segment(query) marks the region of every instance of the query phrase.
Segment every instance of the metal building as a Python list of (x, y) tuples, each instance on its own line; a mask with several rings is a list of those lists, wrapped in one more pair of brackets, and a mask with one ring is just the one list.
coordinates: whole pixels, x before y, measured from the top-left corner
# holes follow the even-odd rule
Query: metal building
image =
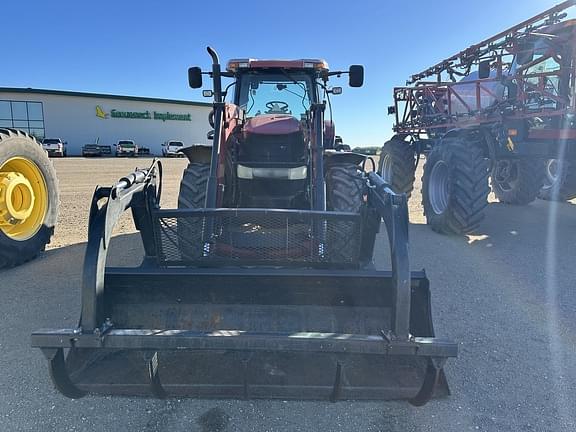
[(67, 155), (80, 155), (83, 145), (93, 143), (97, 140), (100, 145), (112, 145), (121, 139), (134, 140), (139, 147), (149, 147), (152, 154), (161, 155), (161, 144), (167, 140), (181, 140), (187, 145), (198, 143), (208, 143), (206, 134), (211, 130), (207, 118), (212, 106), (210, 103), (143, 97), (25, 88), (0, 88), (0, 127), (12, 127), (23, 130), (39, 138), (60, 138), (67, 143)]

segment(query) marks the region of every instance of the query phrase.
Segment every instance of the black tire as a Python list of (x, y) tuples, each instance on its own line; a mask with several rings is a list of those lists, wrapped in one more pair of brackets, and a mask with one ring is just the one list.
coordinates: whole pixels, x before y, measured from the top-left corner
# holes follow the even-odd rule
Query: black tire
[(0, 228), (0, 268), (10, 268), (24, 263), (36, 257), (45, 247), (49, 243), (57, 221), (59, 200), (58, 182), (55, 170), (47, 154), (38, 143), (35, 138), (21, 131), (10, 129), (0, 128), (0, 168), (7, 161), (15, 157), (20, 157), (34, 163), (42, 175), (47, 189), (48, 201), (46, 211), (41, 225), (37, 232), (27, 239), (19, 240), (10, 237)]
[[(545, 200), (556, 201), (566, 201), (576, 198), (576, 162), (565, 161), (559, 165), (557, 160), (550, 159), (545, 165), (545, 179), (544, 184), (539, 193), (538, 197)], [(555, 172), (551, 172), (550, 167), (550, 163), (555, 163), (556, 167)]]
[(422, 179), (422, 201), (427, 222), (434, 231), (445, 234), (466, 234), (475, 231), (479, 226), (484, 217), (484, 210), (487, 204), (489, 164), (479, 143), (470, 136), (459, 136), (445, 139), (431, 150), (427, 158)]
[[(207, 184), (210, 173), (210, 164), (190, 163), (184, 171), (180, 185), (180, 189), (178, 199), (178, 209), (199, 209), (205, 207), (206, 192)], [(191, 218), (188, 220), (184, 218), (180, 218), (177, 223), (178, 240), (181, 254), (184, 260), (193, 260), (202, 257), (203, 253), (202, 234), (204, 226), (204, 220), (201, 218)]]
[(328, 210), (346, 212), (359, 213), (363, 203), (364, 187), (364, 183), (361, 172), (358, 166), (354, 164), (340, 164), (329, 167), (325, 175), (326, 183), (326, 197)]
[(184, 171), (180, 185), (180, 189), (178, 199), (178, 208), (205, 208), (206, 188), (210, 172), (210, 167), (208, 164), (190, 163)]
[(494, 193), (500, 202), (515, 205), (527, 205), (536, 199), (544, 183), (544, 172), (542, 160), (538, 159), (512, 159), (496, 161), (491, 176), (491, 186)]
[[(343, 212), (360, 213), (364, 202), (364, 183), (361, 172), (358, 166), (353, 164), (339, 164), (328, 168), (325, 175), (327, 206), (328, 210)], [(332, 220), (329, 225), (328, 234), (326, 240), (326, 250), (329, 261), (335, 264), (348, 263), (353, 263), (356, 258), (352, 245), (360, 242), (361, 233), (356, 231), (358, 227), (347, 221), (336, 221)]]
[(378, 172), (384, 179), (387, 183), (391, 185), (393, 190), (398, 193), (405, 193), (409, 198), (414, 187), (416, 164), (416, 153), (407, 142), (398, 137), (394, 137), (385, 143), (382, 148), (378, 165)]

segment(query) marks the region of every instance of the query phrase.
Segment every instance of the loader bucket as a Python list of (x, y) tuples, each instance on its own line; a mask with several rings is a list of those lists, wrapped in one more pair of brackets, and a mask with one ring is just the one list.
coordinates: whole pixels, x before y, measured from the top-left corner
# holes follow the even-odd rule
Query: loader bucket
[[(366, 221), (357, 215), (308, 212), (249, 210), (158, 210), (155, 186), (147, 173), (137, 182), (123, 184), (123, 190), (98, 189), (93, 202), (82, 292), (82, 320), (76, 329), (39, 330), (32, 334), (32, 345), (42, 349), (47, 358), (54, 385), (66, 396), (76, 398), (86, 394), (125, 395), (156, 397), (320, 399), (407, 399), (416, 406), (449, 392), (443, 372), (444, 360), (457, 354), (457, 344), (435, 337), (432, 322), (429, 284), (424, 272), (408, 272), (404, 225), (398, 225), (404, 214), (392, 211), (384, 216), (392, 244), (393, 271), (376, 271), (358, 261), (366, 244), (348, 245), (353, 254), (338, 252), (331, 246), (317, 248), (318, 240), (333, 241), (333, 230), (353, 232), (357, 223), (359, 232), (366, 233)], [(104, 268), (111, 231), (121, 211), (131, 207), (147, 253), (143, 265), (137, 268)], [(268, 265), (238, 265), (245, 258), (245, 241), (233, 243), (227, 233), (248, 221), (254, 226), (265, 227), (257, 247), (269, 241), (265, 233), (272, 231), (284, 241), (284, 249), (277, 247), (268, 255), (261, 253), (258, 260), (270, 259)], [(309, 242), (294, 254), (293, 236), (302, 236), (302, 225), (309, 226)], [(179, 227), (186, 226), (187, 244), (177, 242), (182, 231)], [(278, 267), (278, 258), (289, 259), (291, 266)], [(189, 244), (203, 244), (198, 255)], [(381, 201), (387, 209), (394, 201)], [(194, 232), (201, 237), (189, 243)]]
[[(435, 341), (434, 347), (427, 342), (433, 339), (428, 281), (423, 273), (412, 273), (411, 287), (412, 295), (410, 331), (414, 338), (410, 343), (396, 343), (387, 339), (392, 317), (392, 280), (390, 272), (313, 271), (250, 272), (205, 270), (192, 273), (180, 270), (145, 271), (141, 270), (109, 269), (106, 276), (104, 313), (111, 328), (102, 335), (75, 336), (72, 330), (59, 336), (71, 340), (65, 367), (74, 387), (86, 393), (152, 396), (311, 399), (413, 399), (424, 384), (431, 357), (449, 356), (454, 353), (451, 344)], [(448, 394), (446, 385), (443, 379), (437, 389), (438, 394)], [(35, 337), (38, 342), (43, 336), (38, 332)]]

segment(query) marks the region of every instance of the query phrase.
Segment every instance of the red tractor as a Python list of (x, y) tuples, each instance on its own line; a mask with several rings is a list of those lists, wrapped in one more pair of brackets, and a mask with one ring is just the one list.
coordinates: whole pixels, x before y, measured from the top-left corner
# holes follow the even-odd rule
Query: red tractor
[[(327, 62), (318, 59), (276, 60), (237, 59), (229, 61), (225, 72), (213, 71), (214, 89), (203, 92), (214, 97), (215, 103), (209, 122), (218, 133), (213, 135), (214, 146), (196, 146), (183, 150), (191, 162), (184, 174), (180, 194), (179, 207), (184, 208), (221, 207), (268, 208), (357, 211), (362, 202), (357, 184), (360, 179), (357, 166), (365, 157), (349, 152), (325, 152), (334, 148), (335, 135), (332, 122), (324, 120), (325, 105), (321, 101), (321, 92), (340, 94), (341, 88), (327, 88), (327, 81), (330, 76), (349, 73), (349, 86), (358, 87), (363, 84), (363, 67), (358, 65), (351, 66), (348, 72), (329, 72)], [(220, 76), (235, 78), (232, 103), (222, 102), (228, 93), (220, 89)], [(189, 73), (190, 85), (194, 88), (202, 87), (202, 71), (198, 68), (190, 68)]]
[[(406, 196), (391, 191), (376, 172), (363, 170), (366, 156), (334, 149), (334, 127), (324, 120), (325, 96), (341, 92), (339, 87), (328, 88), (328, 77), (348, 74), (351, 87), (363, 85), (363, 66), (351, 66), (349, 71), (330, 71), (324, 60), (232, 60), (223, 72), (215, 51), (208, 49), (213, 61), (211, 73), (191, 67), (188, 78), (193, 89), (201, 87), (203, 74), (211, 74), (214, 88), (203, 93), (215, 97), (211, 116), (213, 146), (194, 146), (183, 149), (190, 162), (182, 178), (178, 209), (160, 209), (161, 163), (156, 160), (150, 168), (129, 174), (110, 188), (97, 188), (92, 203), (82, 286), (82, 312), (78, 328), (39, 330), (32, 335), (32, 344), (45, 354), (55, 386), (66, 396), (76, 398), (88, 393), (121, 395), (306, 399), (407, 399), (416, 406), (449, 392), (443, 369), (447, 359), (457, 356), (458, 344), (434, 336), (429, 284), (424, 271), (411, 272), (408, 257), (408, 214)], [(140, 268), (105, 268), (111, 233), (123, 210), (131, 209), (146, 252)], [(372, 253), (383, 218), (390, 247), (391, 271), (376, 269)], [(231, 87), (235, 90), (230, 103), (224, 101)], [(233, 79), (223, 92), (222, 77)]]
[(394, 88), (394, 106), (389, 107), (389, 114), (395, 114), (394, 136), (382, 148), (379, 171), (386, 182), (399, 192), (411, 193), (413, 186), (416, 166), (422, 154), (426, 155), (422, 185), (423, 206), (428, 223), (434, 230), (445, 233), (470, 233), (480, 226), (489, 191), (489, 178), (492, 190), (500, 202), (517, 205), (528, 204), (540, 196), (546, 199), (566, 200), (576, 198), (576, 109), (575, 86), (576, 20), (565, 20), (567, 15), (563, 11), (576, 3), (572, 0), (563, 3), (454, 55), (409, 78), (407, 86)]

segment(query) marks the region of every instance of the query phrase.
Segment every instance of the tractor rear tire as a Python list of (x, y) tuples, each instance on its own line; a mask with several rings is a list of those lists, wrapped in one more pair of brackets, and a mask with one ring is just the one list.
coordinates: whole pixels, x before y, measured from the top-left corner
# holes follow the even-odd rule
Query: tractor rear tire
[(541, 199), (553, 201), (567, 201), (576, 198), (576, 161), (565, 161), (561, 164), (555, 159), (546, 160), (545, 178), (545, 182), (538, 195)]
[[(210, 165), (198, 163), (190, 163), (184, 171), (180, 185), (180, 189), (178, 199), (178, 209), (200, 209), (205, 207), (206, 191), (208, 180), (210, 173)], [(204, 228), (204, 218), (178, 218), (177, 225), (178, 241), (181, 255), (183, 260), (194, 260), (203, 256), (203, 245), (201, 240)]]
[[(4, 192), (0, 191), (0, 268), (10, 268), (24, 263), (36, 257), (50, 241), (57, 221), (59, 200), (58, 183), (57, 176), (52, 164), (47, 155), (35, 138), (23, 132), (14, 129), (0, 128), (0, 189), (4, 188)], [(32, 201), (28, 200), (30, 207), (25, 211), (29, 214), (17, 224), (8, 223), (8, 218), (14, 220), (13, 210), (23, 211), (26, 201), (25, 196), (33, 197)], [(13, 191), (10, 196), (4, 195), (8, 189)], [(25, 183), (21, 183), (23, 178)]]
[(407, 142), (398, 137), (394, 137), (383, 145), (380, 155), (378, 167), (378, 173), (381, 175), (385, 182), (389, 184), (396, 193), (405, 193), (409, 199), (414, 186), (416, 165), (416, 153)]
[(444, 234), (466, 234), (476, 231), (484, 217), (484, 210), (487, 204), (489, 164), (479, 143), (469, 141), (463, 136), (446, 138), (432, 149), (427, 158), (422, 179), (422, 201), (425, 215), (428, 223), (434, 231)]
[(494, 193), (500, 202), (513, 205), (527, 205), (536, 199), (544, 183), (544, 171), (541, 159), (512, 159), (496, 161), (491, 176), (491, 185)]

